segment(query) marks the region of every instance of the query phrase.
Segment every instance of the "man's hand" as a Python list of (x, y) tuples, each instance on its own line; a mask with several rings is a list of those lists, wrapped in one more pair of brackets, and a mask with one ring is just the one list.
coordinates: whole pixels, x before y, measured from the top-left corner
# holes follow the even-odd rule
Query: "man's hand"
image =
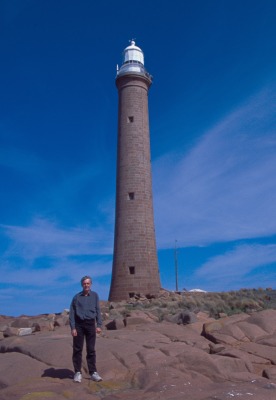
[(77, 336), (77, 330), (76, 329), (72, 329), (71, 332), (71, 333), (73, 337), (76, 336)]
[(96, 329), (96, 333), (98, 333), (98, 334), (102, 332), (100, 331), (102, 331), (100, 327), (97, 327)]

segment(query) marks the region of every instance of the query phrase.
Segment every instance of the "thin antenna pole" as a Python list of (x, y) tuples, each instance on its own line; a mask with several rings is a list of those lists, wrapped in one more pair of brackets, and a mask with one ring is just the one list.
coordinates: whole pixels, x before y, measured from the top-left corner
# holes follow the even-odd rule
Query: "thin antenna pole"
[(175, 249), (174, 253), (175, 263), (175, 278), (176, 288), (176, 292), (178, 292), (178, 265), (177, 250), (177, 240), (175, 240)]

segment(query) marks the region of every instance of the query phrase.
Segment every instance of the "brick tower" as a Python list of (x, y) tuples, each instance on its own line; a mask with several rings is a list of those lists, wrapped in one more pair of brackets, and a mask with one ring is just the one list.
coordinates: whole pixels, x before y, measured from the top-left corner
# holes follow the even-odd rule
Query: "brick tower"
[(110, 301), (126, 300), (132, 297), (137, 293), (150, 294), (157, 294), (160, 289), (160, 281), (157, 256), (153, 213), (151, 167), (150, 158), (149, 122), (148, 111), (148, 92), (152, 79), (144, 67), (144, 56), (142, 51), (132, 40), (130, 45), (124, 51), (123, 64), (117, 71), (116, 83), (119, 98), (118, 121), (117, 172), (116, 191), (116, 209), (114, 251), (111, 287), (109, 297)]

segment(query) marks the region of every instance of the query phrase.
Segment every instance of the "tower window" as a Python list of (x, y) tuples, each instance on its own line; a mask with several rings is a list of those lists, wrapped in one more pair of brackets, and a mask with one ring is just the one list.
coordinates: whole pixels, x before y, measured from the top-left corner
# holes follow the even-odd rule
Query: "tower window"
[(127, 118), (128, 123), (133, 123), (134, 121), (134, 116), (128, 116), (128, 120)]
[(135, 266), (129, 266), (129, 273), (131, 274), (135, 274)]
[(134, 192), (129, 192), (128, 195), (128, 200), (134, 200), (135, 196)]

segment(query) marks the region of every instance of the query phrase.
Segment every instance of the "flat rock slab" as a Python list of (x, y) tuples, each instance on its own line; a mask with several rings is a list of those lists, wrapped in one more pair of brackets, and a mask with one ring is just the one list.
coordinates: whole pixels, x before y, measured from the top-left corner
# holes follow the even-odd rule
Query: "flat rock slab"
[(272, 364), (276, 365), (276, 348), (274, 347), (264, 345), (256, 343), (248, 342), (250, 343), (245, 343), (241, 344), (240, 348), (245, 351), (249, 353), (257, 356), (267, 360), (271, 361)]
[(16, 352), (1, 354), (0, 375), (0, 388), (2, 388), (14, 385), (20, 382), (28, 381), (30, 377), (35, 378), (40, 378), (44, 372), (47, 367), (46, 364), (39, 361), (23, 354)]
[(2, 353), (16, 351), (17, 353), (21, 353), (39, 361), (43, 362), (48, 365), (59, 366), (69, 366), (72, 362), (72, 338), (69, 329), (67, 328), (67, 333), (61, 334), (54, 332), (43, 332), (27, 336), (20, 337), (16, 336), (10, 337), (5, 339), (0, 342), (0, 348)]
[(88, 380), (79, 385), (73, 383), (69, 380), (60, 380), (48, 378), (43, 378), (38, 380), (33, 379), (27, 383), (7, 388), (1, 390), (1, 400), (62, 400), (66, 399), (83, 400), (175, 400), (228, 400), (233, 398), (242, 399), (265, 400), (275, 400), (276, 390), (276, 386), (263, 380), (257, 380), (253, 382), (241, 383), (226, 382), (220, 383), (206, 383), (196, 379), (190, 381), (177, 379), (173, 380), (169, 383), (160, 381), (148, 391), (124, 387), (119, 385), (115, 382), (111, 382), (107, 385), (102, 382), (98, 384), (92, 383)]
[[(149, 317), (143, 322), (142, 313), (135, 314), (129, 325), (117, 330), (105, 331), (97, 339), (96, 347), (98, 369), (104, 380), (98, 384), (89, 380), (84, 352), (83, 373), (83, 380), (81, 384), (73, 383), (72, 354), (72, 339), (69, 326), (60, 326), (54, 331), (43, 331), (24, 337), (15, 336), (0, 340), (0, 400), (62, 400), (67, 399), (92, 400), (194, 400), (229, 399), (233, 397), (258, 400), (276, 400), (276, 377), (275, 373), (276, 349), (274, 340), (276, 330), (275, 311), (271, 310), (250, 315), (244, 314), (215, 321), (204, 319), (188, 325), (178, 325), (167, 322), (157, 322)], [(218, 336), (229, 338), (224, 345), (213, 344)], [(202, 335), (203, 327), (207, 328), (208, 338)]]

